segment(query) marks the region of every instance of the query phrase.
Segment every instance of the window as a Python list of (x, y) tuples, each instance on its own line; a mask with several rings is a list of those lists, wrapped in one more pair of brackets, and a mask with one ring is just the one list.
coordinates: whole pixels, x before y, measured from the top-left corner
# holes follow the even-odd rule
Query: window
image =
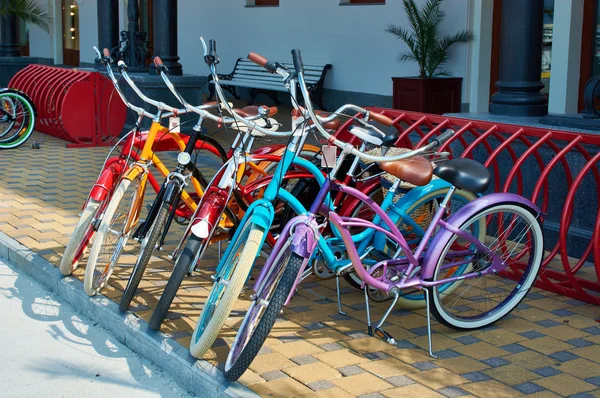
[(279, 0), (247, 0), (247, 6), (279, 6)]
[(385, 0), (340, 0), (340, 5), (348, 5), (369, 4), (374, 4), (383, 5), (385, 4)]

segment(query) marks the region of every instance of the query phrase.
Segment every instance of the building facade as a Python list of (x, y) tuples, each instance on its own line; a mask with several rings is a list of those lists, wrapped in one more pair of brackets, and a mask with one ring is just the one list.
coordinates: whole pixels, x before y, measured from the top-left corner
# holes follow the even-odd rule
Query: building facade
[[(139, 29), (147, 32), (151, 53), (158, 55), (167, 48), (173, 60), (181, 65), (184, 75), (206, 76), (207, 69), (202, 59), (200, 36), (217, 40), (221, 72), (230, 73), (237, 59), (254, 50), (273, 60), (289, 61), (291, 48), (301, 48), (306, 62), (329, 63), (333, 65), (325, 84), (329, 101), (337, 103), (348, 101), (371, 105), (391, 106), (392, 77), (417, 75), (417, 65), (397, 62), (397, 55), (407, 49), (406, 45), (384, 31), (388, 23), (407, 26), (408, 22), (400, 0), (139, 0)], [(548, 112), (558, 114), (573, 114), (582, 109), (583, 88), (588, 79), (600, 72), (596, 55), (598, 0), (446, 0), (443, 6), (447, 15), (443, 27), (444, 34), (466, 29), (473, 30), (475, 38), (471, 43), (453, 46), (447, 68), (453, 76), (462, 78), (462, 110), (477, 113), (488, 112), (499, 80), (514, 79), (521, 83), (504, 85), (511, 92), (524, 81), (531, 82), (520, 96), (536, 91), (537, 101), (546, 100)], [(116, 46), (114, 34), (128, 29), (128, 0), (40, 0), (54, 17), (54, 28), (48, 33), (35, 26), (18, 28), (19, 44), (28, 55), (59, 64), (91, 66), (95, 57), (92, 47), (102, 41), (103, 29), (112, 31), (112, 44)], [(513, 32), (521, 41), (508, 36), (503, 26), (517, 26), (519, 14), (530, 18), (521, 25), (525, 32)], [(540, 20), (540, 28), (532, 30), (531, 18)], [(519, 68), (530, 72), (519, 75), (507, 73)], [(104, 14), (110, 14), (112, 26), (108, 27)], [(171, 37), (171, 46), (165, 46), (166, 35)]]

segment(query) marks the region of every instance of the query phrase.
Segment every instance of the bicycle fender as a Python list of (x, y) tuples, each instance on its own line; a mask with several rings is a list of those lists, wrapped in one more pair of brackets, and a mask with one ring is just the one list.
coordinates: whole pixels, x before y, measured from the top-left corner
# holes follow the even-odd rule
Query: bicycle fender
[(271, 202), (265, 201), (259, 200), (261, 201), (256, 201), (251, 204), (246, 214), (251, 216), (251, 222), (260, 226), (266, 231), (270, 229), (272, 222), (274, 218), (274, 210), (273, 206)]
[(213, 192), (206, 195), (202, 198), (197, 211), (194, 216), (192, 223), (191, 232), (199, 238), (204, 239), (208, 238), (211, 234), (211, 232), (217, 225), (226, 205), (227, 197), (216, 192)]
[[(533, 203), (527, 199), (519, 195), (510, 193), (492, 193), (478, 198), (466, 204), (448, 219), (448, 223), (458, 228), (462, 225), (474, 214), (490, 206), (502, 203), (517, 203), (528, 207), (534, 212), (538, 214), (542, 214), (541, 210)], [(452, 238), (453, 233), (447, 229), (441, 228), (434, 237), (428, 248), (423, 260), (422, 273), (422, 278), (426, 280), (431, 280), (438, 260), (441, 256), (446, 244)]]
[(105, 200), (109, 194), (111, 194), (119, 180), (122, 173), (123, 173), (125, 165), (121, 158), (113, 158), (108, 160), (107, 165), (90, 191), (89, 198), (99, 202)]
[(314, 238), (318, 235), (318, 229), (315, 229), (316, 226), (311, 222), (313, 220), (302, 220), (296, 225), (294, 227), (293, 235), (291, 243), (291, 250), (298, 255), (306, 259), (310, 258), (316, 247), (318, 241)]

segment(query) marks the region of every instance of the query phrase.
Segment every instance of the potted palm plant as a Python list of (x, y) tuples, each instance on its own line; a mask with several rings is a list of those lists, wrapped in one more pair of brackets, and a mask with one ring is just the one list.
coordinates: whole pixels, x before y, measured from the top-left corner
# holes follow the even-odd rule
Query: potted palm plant
[(15, 16), (30, 24), (37, 25), (48, 32), (51, 24), (51, 19), (48, 11), (35, 0), (0, 0), (0, 17), (7, 16)]
[(390, 23), (385, 29), (408, 46), (408, 50), (398, 55), (398, 62), (417, 62), (419, 69), (419, 76), (413, 77), (393, 77), (393, 105), (394, 109), (410, 110), (419, 112), (434, 113), (460, 112), (462, 78), (451, 78), (448, 70), (444, 69), (444, 65), (450, 57), (450, 47), (457, 43), (466, 43), (475, 38), (471, 30), (463, 30), (451, 35), (441, 35), (440, 30), (441, 25), (446, 15), (442, 7), (443, 0), (429, 0), (420, 8), (415, 4), (415, 0), (403, 0), (404, 9), (407, 15), (410, 28), (406, 28)]

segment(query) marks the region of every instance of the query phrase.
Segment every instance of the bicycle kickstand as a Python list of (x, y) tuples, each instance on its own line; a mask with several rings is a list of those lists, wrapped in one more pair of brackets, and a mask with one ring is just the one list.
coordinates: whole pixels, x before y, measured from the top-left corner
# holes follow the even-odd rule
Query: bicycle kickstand
[(347, 313), (342, 310), (341, 294), (340, 289), (340, 280), (339, 282), (340, 276), (338, 275), (336, 275), (336, 291), (337, 295), (338, 313), (341, 315), (347, 315)]
[(430, 318), (431, 317), (430, 313), (430, 299), (429, 295), (430, 293), (428, 289), (424, 288), (423, 290), (425, 295), (427, 318), (428, 345), (429, 353), (430, 357), (435, 358), (433, 359), (438, 359), (438, 356), (437, 356), (433, 353), (432, 342), (431, 321)]

